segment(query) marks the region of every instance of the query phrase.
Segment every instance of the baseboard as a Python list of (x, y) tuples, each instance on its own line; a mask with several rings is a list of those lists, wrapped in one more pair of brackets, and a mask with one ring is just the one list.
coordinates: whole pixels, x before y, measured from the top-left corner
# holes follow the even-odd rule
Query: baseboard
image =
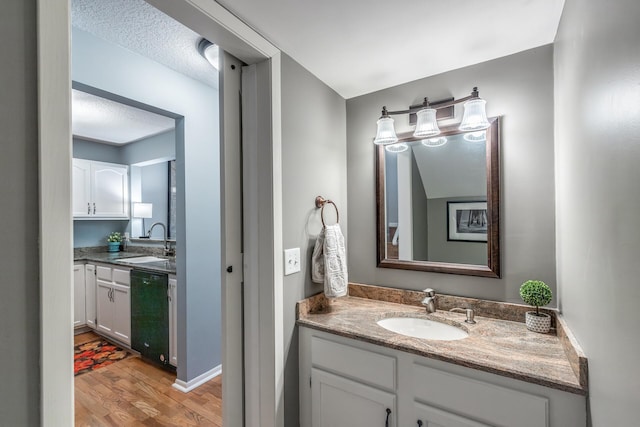
[(177, 379), (175, 381), (172, 385), (172, 387), (184, 393), (187, 393), (203, 384), (212, 379), (222, 374), (222, 365), (218, 365), (212, 369), (187, 382)]

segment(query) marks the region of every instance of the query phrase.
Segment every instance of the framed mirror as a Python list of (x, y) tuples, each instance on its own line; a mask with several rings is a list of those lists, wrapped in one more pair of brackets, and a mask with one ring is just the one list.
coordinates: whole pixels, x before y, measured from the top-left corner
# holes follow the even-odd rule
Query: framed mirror
[(499, 227), (500, 193), (499, 151), (500, 143), (500, 118), (489, 118), (490, 128), (477, 132), (460, 132), (457, 125), (441, 128), (441, 134), (433, 138), (424, 139), (408, 134), (398, 135), (399, 141), (391, 146), (378, 146), (376, 153), (377, 247), (378, 267), (500, 278), (500, 232)]

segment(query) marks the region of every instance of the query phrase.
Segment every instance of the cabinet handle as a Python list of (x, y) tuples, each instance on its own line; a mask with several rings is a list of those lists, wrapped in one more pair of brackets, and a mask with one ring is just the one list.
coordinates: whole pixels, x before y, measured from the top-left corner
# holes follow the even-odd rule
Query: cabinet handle
[(386, 411), (386, 416), (385, 427), (389, 427), (389, 418), (392, 411), (390, 410), (392, 409), (387, 408)]
[(88, 210), (87, 214), (91, 214), (91, 209), (89, 201), (87, 204), (88, 206)]
[(93, 206), (93, 213), (95, 216), (96, 212), (96, 205), (94, 201)]
[(422, 420), (417, 420), (417, 425), (418, 427), (422, 427), (423, 425), (423, 424)]

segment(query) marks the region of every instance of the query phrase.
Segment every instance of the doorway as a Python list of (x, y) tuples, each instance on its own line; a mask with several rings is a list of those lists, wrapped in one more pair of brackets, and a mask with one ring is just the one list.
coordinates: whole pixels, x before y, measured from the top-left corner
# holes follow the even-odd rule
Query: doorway
[[(48, 356), (42, 360), (42, 418), (44, 425), (70, 425), (73, 416), (71, 363), (70, 365), (72, 336), (68, 326), (72, 319), (70, 290), (71, 272), (58, 266), (71, 264), (71, 223), (64, 220), (70, 217), (70, 163), (69, 98), (71, 71), (69, 67), (69, 46), (70, 32), (69, 11), (66, 5), (38, 0), (39, 29), (38, 33), (39, 51), (40, 162), (41, 262), (41, 301), (56, 301), (55, 306), (43, 303), (41, 307), (41, 353)], [(197, 0), (148, 0), (154, 6), (210, 39), (220, 40), (221, 46), (247, 64), (267, 61), (269, 74), (260, 84), (265, 91), (274, 94), (273, 101), (264, 112), (270, 120), (254, 123), (262, 135), (269, 135), (275, 157), (280, 147), (279, 124), (279, 51), (264, 39), (216, 3)], [(277, 343), (278, 317), (277, 306), (260, 306), (260, 312), (249, 314), (262, 319), (272, 319), (265, 324), (264, 347), (260, 346), (260, 377), (266, 381), (260, 381), (261, 408), (257, 414), (252, 414), (251, 419), (260, 420), (263, 425), (276, 425), (275, 413), (281, 399), (282, 371), (282, 350)], [(274, 236), (281, 232), (281, 215), (274, 211), (275, 215), (268, 231), (257, 238), (265, 256), (275, 261), (265, 263), (271, 273), (260, 275), (260, 283), (253, 284), (267, 293), (281, 293), (281, 283), (276, 278), (280, 264), (278, 241)], [(242, 425), (242, 388), (227, 387), (225, 383), (224, 416), (226, 425)], [(226, 95), (222, 111), (223, 118), (222, 145), (233, 144), (228, 132), (234, 119), (239, 122), (239, 110), (226, 105)], [(239, 289), (241, 275), (234, 278), (234, 274), (243, 270), (237, 267), (233, 274), (222, 272), (223, 296), (224, 302), (222, 315), (226, 322), (225, 306), (234, 306), (226, 300), (236, 292), (225, 293), (224, 289)], [(273, 197), (279, 201), (281, 188), (277, 185), (280, 170), (272, 167), (279, 161), (274, 157), (267, 171), (260, 170), (261, 178), (273, 182)], [(227, 373), (231, 365), (225, 361), (238, 360), (238, 350), (226, 345), (234, 339), (226, 334), (223, 361)], [(222, 251), (222, 265), (226, 266), (242, 257)], [(244, 259), (244, 263), (250, 266), (256, 265), (257, 261)], [(227, 249), (229, 236), (225, 235), (223, 246)], [(242, 382), (242, 372), (232, 376)], [(227, 399), (227, 393), (235, 393), (237, 398)], [(61, 346), (60, 343), (68, 343), (69, 347)], [(224, 70), (221, 79), (226, 80)]]
[[(83, 84), (85, 91), (101, 92), (103, 103), (105, 98), (149, 114), (140, 116), (139, 121), (148, 125), (158, 120), (149, 115), (168, 117), (175, 123), (175, 140), (173, 153), (161, 150), (162, 145), (159, 136), (147, 136), (122, 146), (121, 167), (129, 171), (130, 201), (153, 205), (153, 214), (157, 213), (161, 200), (143, 200), (145, 176), (136, 165), (156, 163), (160, 159), (176, 159), (176, 257), (169, 257), (176, 270), (165, 266), (153, 274), (170, 274), (175, 273), (177, 299), (171, 301), (176, 308), (177, 377), (171, 386), (183, 392), (189, 392), (220, 374), (222, 359), (220, 223), (221, 201), (220, 192), (219, 105), (218, 72), (196, 49), (200, 36), (141, 0), (96, 2), (92, 0), (73, 0), (72, 5), (72, 56), (74, 87)], [(114, 304), (111, 296), (108, 303), (101, 304), (105, 293), (97, 292), (97, 332), (105, 335), (157, 362), (158, 357), (167, 362), (171, 357), (160, 350), (150, 355), (139, 338), (144, 322), (139, 319), (148, 304), (136, 297), (140, 285), (132, 278), (139, 269), (153, 269), (155, 265), (127, 264), (130, 254), (123, 251), (113, 263), (95, 269), (113, 269), (113, 285), (98, 277), (98, 291), (110, 286), (117, 291), (116, 273), (132, 277), (130, 283), (125, 283), (123, 292), (129, 292), (130, 306)], [(153, 239), (133, 239), (140, 234), (134, 226), (140, 220), (132, 219), (130, 228), (123, 224), (118, 231), (131, 234), (127, 252), (140, 252), (153, 249)], [(116, 318), (130, 325), (130, 335), (115, 330), (101, 321), (100, 307), (115, 306)], [(83, 229), (98, 230), (103, 220), (99, 218), (74, 218), (74, 231), (78, 230), (77, 224), (90, 224)], [(162, 322), (154, 322), (154, 328), (145, 331), (159, 340), (163, 329)], [(165, 220), (157, 223), (168, 234), (167, 209), (165, 205)], [(113, 123), (108, 127), (135, 129), (134, 123), (117, 126)], [(160, 35), (165, 35), (162, 45), (152, 44)], [(85, 116), (74, 108), (74, 118)], [(153, 28), (144, 27), (146, 21), (155, 23)], [(158, 306), (158, 310), (166, 314), (168, 308)], [(162, 348), (153, 340), (151, 348)], [(130, 323), (122, 320), (123, 316), (130, 318)], [(168, 175), (164, 168), (164, 185)], [(129, 111), (120, 115), (134, 115)], [(131, 203), (131, 212), (137, 207)], [(165, 247), (174, 245), (165, 241)], [(102, 259), (98, 256), (88, 260)]]

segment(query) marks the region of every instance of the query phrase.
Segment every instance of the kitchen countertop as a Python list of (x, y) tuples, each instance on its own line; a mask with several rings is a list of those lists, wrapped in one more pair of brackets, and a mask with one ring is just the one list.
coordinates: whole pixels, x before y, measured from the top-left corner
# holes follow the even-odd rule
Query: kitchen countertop
[(130, 252), (82, 252), (74, 254), (74, 262), (93, 262), (106, 263), (119, 266), (123, 266), (138, 270), (143, 270), (157, 273), (176, 274), (176, 268), (175, 257), (159, 257), (165, 259), (165, 261), (160, 261), (134, 264), (123, 262), (123, 259), (135, 257), (148, 256), (148, 253)]
[[(528, 330), (524, 323), (476, 315), (476, 324), (464, 324), (465, 314), (443, 311), (427, 314), (424, 308), (391, 302), (350, 296), (329, 300), (320, 294), (297, 303), (299, 325), (439, 360), (581, 395), (587, 394), (586, 371), (586, 358), (582, 361), (584, 365), (584, 376), (580, 368), (576, 374), (564, 347), (565, 343), (557, 335), (536, 333)], [(436, 320), (459, 327), (468, 332), (470, 337), (454, 341), (443, 341), (420, 339), (402, 335), (387, 330), (376, 324), (378, 320), (391, 317), (416, 317)], [(577, 353), (582, 354), (578, 347)]]

